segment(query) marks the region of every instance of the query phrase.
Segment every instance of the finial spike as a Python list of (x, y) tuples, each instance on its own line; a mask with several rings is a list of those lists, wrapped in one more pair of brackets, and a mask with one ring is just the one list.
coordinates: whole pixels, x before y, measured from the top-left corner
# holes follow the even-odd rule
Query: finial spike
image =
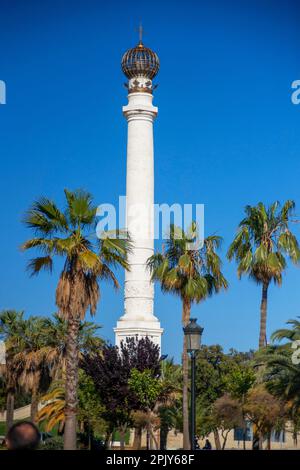
[(143, 31), (143, 27), (141, 22), (140, 21), (139, 30), (139, 43), (142, 44)]

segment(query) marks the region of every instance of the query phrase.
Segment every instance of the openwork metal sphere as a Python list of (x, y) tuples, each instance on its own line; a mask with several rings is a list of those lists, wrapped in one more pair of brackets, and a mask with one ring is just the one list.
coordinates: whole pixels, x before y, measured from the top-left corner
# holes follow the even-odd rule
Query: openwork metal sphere
[(157, 54), (150, 49), (146, 47), (140, 42), (137, 46), (133, 48), (128, 50), (123, 56), (122, 61), (122, 69), (125, 75), (130, 79), (135, 77), (142, 76), (152, 79), (156, 76), (159, 70), (159, 60)]

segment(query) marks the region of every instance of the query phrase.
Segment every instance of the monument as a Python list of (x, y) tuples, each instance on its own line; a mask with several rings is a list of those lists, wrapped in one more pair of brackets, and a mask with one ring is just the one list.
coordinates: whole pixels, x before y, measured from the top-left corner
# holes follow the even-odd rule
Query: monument
[(130, 271), (125, 272), (124, 314), (119, 320), (115, 329), (115, 343), (119, 346), (121, 341), (128, 337), (134, 336), (139, 338), (147, 336), (155, 343), (161, 346), (161, 337), (163, 330), (153, 312), (154, 294), (154, 286), (151, 280), (151, 275), (147, 267), (147, 261), (154, 251), (154, 160), (153, 137), (153, 124), (158, 112), (157, 107), (153, 106), (153, 80), (159, 69), (159, 60), (157, 54), (142, 44), (142, 31), (140, 27), (140, 39), (138, 45), (124, 53), (122, 60), (122, 69), (128, 80), (126, 86), (128, 90), (128, 104), (123, 107), (123, 113), (128, 123), (127, 150), (126, 201), (126, 228), (130, 235), (133, 245), (132, 251), (129, 255)]

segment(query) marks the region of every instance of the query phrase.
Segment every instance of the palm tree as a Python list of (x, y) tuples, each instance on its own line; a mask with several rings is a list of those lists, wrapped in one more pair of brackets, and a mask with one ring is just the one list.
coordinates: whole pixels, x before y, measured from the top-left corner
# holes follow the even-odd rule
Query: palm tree
[(23, 314), (25, 313), (21, 311), (20, 312), (13, 310), (3, 310), (0, 315), (0, 338), (5, 342), (5, 365), (0, 372), (5, 376), (6, 392), (6, 430), (8, 431), (13, 424), (14, 416), (14, 403), (15, 395), (18, 383), (18, 379), (15, 367), (13, 365), (14, 356), (20, 351), (22, 339), (21, 340), (20, 332), (24, 323)]
[[(27, 319), (22, 321), (22, 328), (19, 328), (18, 336), (19, 340), (19, 349), (12, 358), (11, 365), (19, 385), (26, 392), (31, 394), (31, 421), (35, 422), (37, 418), (38, 406), (41, 393), (45, 393), (48, 389), (50, 383), (53, 378), (60, 378), (65, 370), (66, 364), (67, 321), (55, 314), (53, 318), (37, 317), (31, 316)], [(95, 333), (99, 327), (93, 323), (83, 322), (80, 325), (78, 337), (79, 351), (83, 350), (91, 353), (101, 347), (103, 340), (95, 335)]]
[(245, 206), (246, 217), (240, 222), (238, 232), (230, 246), (227, 255), (229, 260), (235, 259), (238, 264), (238, 274), (239, 278), (244, 274), (246, 274), (262, 286), (262, 291), (259, 342), (259, 348), (263, 348), (267, 344), (266, 335), (267, 307), (268, 291), (269, 286), (272, 280), (276, 284), (281, 285), (283, 272), (286, 267), (287, 263), (285, 255), (289, 257), (293, 263), (297, 263), (300, 258), (300, 252), (297, 240), (289, 228), (293, 211), (295, 207), (295, 203), (288, 199), (281, 208), (279, 202), (274, 202), (270, 207), (266, 208), (264, 204), (260, 202), (255, 206)]
[(272, 335), (271, 338), (272, 341), (277, 341), (288, 340), (289, 342), (282, 346), (286, 347), (284, 348), (290, 347), (292, 342), (300, 340), (300, 321), (296, 319), (291, 319), (286, 322), (286, 324), (291, 325), (293, 326), (290, 328), (285, 328), (276, 330)]
[(97, 209), (93, 204), (92, 196), (85, 191), (77, 190), (73, 192), (65, 190), (66, 204), (66, 209), (62, 212), (55, 203), (47, 198), (42, 198), (34, 203), (27, 213), (24, 220), (26, 226), (34, 231), (35, 237), (23, 244), (23, 250), (36, 249), (41, 252), (41, 256), (36, 257), (29, 262), (28, 267), (32, 274), (37, 274), (43, 269), (52, 271), (54, 257), (63, 257), (64, 265), (61, 273), (56, 291), (56, 304), (59, 310), (59, 315), (67, 320), (66, 367), (66, 398), (64, 445), (65, 449), (76, 449), (76, 418), (78, 375), (78, 337), (80, 324), (89, 308), (91, 315), (96, 313), (97, 304), (100, 297), (99, 281), (104, 279), (112, 282), (115, 288), (119, 288), (119, 284), (112, 269), (118, 266), (128, 269), (127, 255), (129, 247), (128, 239), (107, 237), (98, 240), (94, 233)]
[[(187, 232), (173, 225), (170, 226), (170, 235), (162, 253), (157, 253), (150, 257), (148, 261), (148, 266), (152, 274), (152, 280), (160, 282), (162, 292), (170, 292), (179, 296), (182, 302), (182, 325), (186, 326), (190, 319), (191, 307), (193, 303), (199, 303), (209, 296), (223, 288), (227, 289), (227, 282), (221, 271), (221, 261), (216, 251), (221, 245), (221, 237), (217, 236), (210, 236), (204, 239), (202, 248), (194, 249), (194, 244), (197, 239), (197, 227), (195, 222), (193, 222)], [(184, 338), (183, 348), (183, 449), (190, 449), (189, 436), (188, 399), (188, 357), (186, 343)]]
[(280, 341), (287, 340), (284, 344), (268, 346), (264, 354), (258, 356), (258, 361), (264, 361), (267, 367), (264, 378), (267, 389), (273, 394), (283, 400), (286, 404), (286, 408), (287, 416), (294, 426), (294, 440), (296, 441), (299, 428), (300, 396), (300, 374), (299, 351), (291, 346), (300, 344), (293, 342), (300, 341), (300, 321), (296, 319), (288, 320), (287, 324), (291, 325), (291, 328), (286, 328), (280, 329), (274, 332), (271, 337), (272, 341)]
[(49, 368), (49, 353), (48, 338), (44, 333), (45, 318), (32, 316), (23, 322), (23, 327), (20, 336), (22, 340), (22, 345), (19, 352), (13, 356), (12, 363), (18, 377), (18, 382), (25, 392), (31, 393), (31, 413), (30, 417), (32, 422), (36, 422), (36, 418), (38, 410), (39, 398), (40, 393), (47, 390), (51, 380), (51, 376)]
[(53, 381), (48, 391), (42, 398), (42, 406), (38, 413), (37, 418), (39, 422), (46, 421), (45, 430), (48, 432), (52, 430), (57, 425), (60, 433), (62, 432), (64, 426), (65, 418), (65, 384), (63, 380), (58, 381)]
[[(66, 370), (66, 360), (67, 344), (68, 334), (67, 336), (68, 322), (56, 313), (55, 313), (52, 318), (45, 318), (42, 333), (48, 348), (47, 357), (48, 366), (50, 370), (50, 376), (56, 380), (61, 380)], [(97, 335), (97, 332), (100, 328), (100, 326), (92, 322), (82, 321), (79, 326), (78, 337), (78, 344), (79, 358), (83, 352), (91, 354), (96, 351), (100, 351), (105, 341)]]

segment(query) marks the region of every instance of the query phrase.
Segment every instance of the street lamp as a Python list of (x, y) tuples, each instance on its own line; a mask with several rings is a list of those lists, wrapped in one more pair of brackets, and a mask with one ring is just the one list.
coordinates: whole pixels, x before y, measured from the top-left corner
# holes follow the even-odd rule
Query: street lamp
[(187, 351), (191, 357), (191, 427), (190, 425), (191, 433), (191, 450), (195, 450), (195, 437), (196, 411), (195, 388), (196, 359), (196, 354), (200, 349), (201, 341), (201, 337), (204, 329), (197, 324), (197, 319), (193, 318), (183, 329), (186, 341)]

